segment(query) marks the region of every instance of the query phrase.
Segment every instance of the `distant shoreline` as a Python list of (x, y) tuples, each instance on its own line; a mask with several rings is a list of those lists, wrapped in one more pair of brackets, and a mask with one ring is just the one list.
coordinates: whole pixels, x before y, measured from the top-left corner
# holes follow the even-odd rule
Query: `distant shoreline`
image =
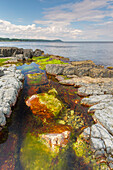
[(91, 40), (77, 41), (65, 41), (58, 39), (53, 40), (43, 39), (24, 39), (10, 38), (4, 38), (0, 37), (0, 42), (54, 42), (69, 43), (113, 43), (113, 41), (101, 41), (97, 40), (99, 41)]

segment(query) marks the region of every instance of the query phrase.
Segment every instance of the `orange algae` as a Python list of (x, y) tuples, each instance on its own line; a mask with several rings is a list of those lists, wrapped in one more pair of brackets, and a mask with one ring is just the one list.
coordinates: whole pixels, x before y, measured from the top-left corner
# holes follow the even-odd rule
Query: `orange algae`
[(71, 126), (67, 125), (57, 124), (53, 122), (48, 124), (47, 124), (44, 126), (39, 128), (38, 131), (40, 133), (61, 133), (65, 131), (71, 131), (72, 130)]
[(28, 107), (29, 105), (31, 109), (33, 114), (36, 116), (38, 116), (43, 122), (46, 118), (46, 122), (48, 122), (52, 119), (53, 119), (54, 116), (49, 110), (46, 106), (45, 104), (41, 104), (38, 97), (37, 97), (35, 94), (33, 99), (29, 101), (29, 98), (26, 102), (26, 104)]

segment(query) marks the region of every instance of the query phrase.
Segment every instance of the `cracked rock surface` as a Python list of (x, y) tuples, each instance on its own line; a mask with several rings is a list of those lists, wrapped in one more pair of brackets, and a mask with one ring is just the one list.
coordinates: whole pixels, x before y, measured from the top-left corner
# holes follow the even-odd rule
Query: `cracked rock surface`
[(5, 125), (6, 123), (6, 117), (10, 117), (11, 111), (11, 107), (14, 106), (17, 100), (18, 95), (20, 90), (21, 90), (23, 86), (21, 81), (25, 78), (24, 77), (20, 70), (16, 70), (16, 66), (11, 66), (13, 67), (7, 67), (9, 68), (4, 67), (0, 67), (0, 72), (4, 73), (0, 77), (0, 125), (1, 127)]
[(82, 105), (90, 107), (88, 110), (88, 113), (93, 113), (93, 118), (95, 122), (95, 124), (88, 128), (84, 129), (83, 133), (84, 139), (89, 140), (96, 159), (99, 159), (100, 162), (106, 162), (110, 169), (113, 169), (113, 77), (113, 70), (105, 69), (104, 67), (100, 66), (96, 66), (92, 61), (88, 60), (88, 61), (73, 62), (69, 65), (60, 65), (60, 70), (58, 65), (47, 65), (46, 68), (47, 73), (53, 74), (56, 75), (56, 79), (58, 80), (60, 84), (69, 85), (71, 85), (78, 88), (78, 95), (84, 97), (86, 97), (81, 100)]

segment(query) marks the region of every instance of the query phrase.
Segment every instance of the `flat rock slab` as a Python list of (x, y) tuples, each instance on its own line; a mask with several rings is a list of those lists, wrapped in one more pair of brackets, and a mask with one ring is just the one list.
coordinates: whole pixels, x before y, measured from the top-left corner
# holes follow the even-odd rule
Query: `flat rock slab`
[(102, 127), (105, 127), (113, 136), (113, 95), (98, 95), (96, 96), (90, 96), (89, 98), (85, 98), (81, 100), (81, 104), (88, 106), (92, 106), (93, 107), (89, 108), (88, 112), (94, 112), (94, 113), (93, 117), (96, 122), (98, 122), (104, 126)]
[(94, 78), (99, 77), (108, 78), (106, 77), (112, 78), (113, 76), (113, 70), (105, 69), (104, 67), (100, 66), (94, 64), (93, 61), (89, 60), (87, 61), (83, 61), (71, 62), (71, 64), (65, 64), (67, 65), (59, 64), (50, 64), (46, 65), (46, 71), (48, 74), (57, 75), (76, 75), (80, 77), (83, 76), (89, 76)]
[(104, 156), (106, 164), (113, 163), (113, 137), (103, 126), (98, 123), (97, 123), (93, 125), (92, 126), (85, 129), (84, 128), (83, 135), (85, 139), (90, 139), (92, 151), (96, 152), (95, 153), (95, 156), (98, 160), (98, 158), (103, 158)]
[(104, 103), (102, 102), (107, 102), (108, 100), (108, 102), (113, 99), (113, 95), (107, 94), (109, 95), (99, 95), (91, 96), (87, 98), (83, 98), (81, 101), (81, 104), (87, 106), (91, 106), (101, 102)]
[(113, 94), (113, 82), (112, 81), (109, 83), (110, 82), (106, 83), (94, 84), (90, 84), (86, 85), (86, 84), (78, 89), (78, 95), (83, 96), (97, 95), (106, 94)]
[(16, 66), (11, 66), (13, 67), (7, 67), (9, 68), (4, 67), (0, 67), (0, 69), (3, 73), (3, 74), (0, 78), (0, 126), (4, 126), (6, 123), (6, 117), (9, 117), (11, 113), (11, 107), (15, 105), (18, 95), (19, 91), (21, 90), (23, 86), (21, 81), (24, 79), (24, 76), (22, 75), (20, 70), (16, 70)]

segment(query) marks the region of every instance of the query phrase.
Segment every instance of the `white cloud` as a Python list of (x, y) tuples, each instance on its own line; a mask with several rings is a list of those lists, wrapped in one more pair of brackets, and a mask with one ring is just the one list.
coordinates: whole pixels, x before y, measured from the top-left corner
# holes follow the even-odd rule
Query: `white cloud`
[[(68, 28), (64, 26), (65, 27), (61, 27), (62, 23), (58, 24), (57, 22), (57, 27), (55, 23), (50, 24), (50, 26), (44, 27), (36, 27), (36, 25), (35, 24), (23, 26), (24, 25), (17, 25), (13, 24), (10, 22), (2, 20), (0, 20), (0, 37), (18, 38), (33, 38), (38, 39), (42, 38), (47, 39), (52, 39), (61, 38), (67, 39), (72, 38), (72, 39), (76, 37), (76, 36), (82, 32), (81, 30)], [(51, 23), (49, 22), (45, 23), (47, 24)], [(38, 21), (37, 22), (38, 24)]]
[[(74, 26), (75, 28), (75, 32), (76, 36), (73, 36), (73, 38), (74, 40), (84, 39), (89, 40), (87, 39), (94, 40), (102, 40), (108, 39), (112, 40), (113, 38), (113, 31), (111, 23), (113, 20), (113, 1), (111, 0), (85, 0), (74, 3), (71, 3), (52, 8), (45, 10), (45, 15), (43, 21), (35, 21), (35, 23), (40, 24), (47, 26), (53, 26), (57, 28), (58, 26), (69, 30), (69, 28), (74, 30)], [(77, 29), (78, 25), (79, 25), (79, 28), (80, 29)], [(71, 34), (72, 34), (73, 31), (71, 29)], [(71, 40), (72, 36), (71, 36), (70, 38)], [(80, 26), (79, 23), (81, 24)], [(104, 23), (103, 25), (101, 24)], [(78, 32), (76, 31), (79, 30)]]
[(75, 3), (70, 3), (56, 7), (47, 9), (45, 9), (44, 14), (43, 12), (44, 16), (41, 21), (40, 19), (34, 21), (34, 24), (28, 25), (17, 25), (13, 24), (10, 22), (2, 20), (0, 20), (0, 36), (4, 37), (31, 38), (36, 38), (54, 39), (59, 38), (63, 40), (112, 40), (113, 38), (113, 9), (112, 0), (82, 0), (84, 1), (79, 1)]

